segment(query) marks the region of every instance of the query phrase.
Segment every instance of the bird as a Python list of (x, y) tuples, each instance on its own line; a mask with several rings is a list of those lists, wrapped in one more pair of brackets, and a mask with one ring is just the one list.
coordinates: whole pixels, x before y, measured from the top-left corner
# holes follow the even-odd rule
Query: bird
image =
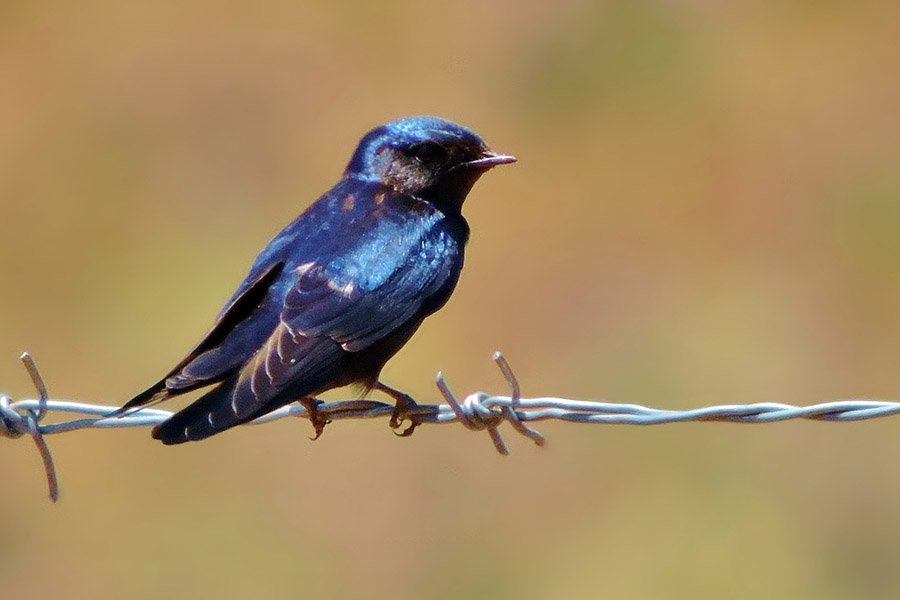
[(471, 228), (462, 214), (463, 203), (476, 181), (490, 168), (517, 161), (513, 156), (493, 152), (476, 132), (432, 115), (401, 118), (372, 129), (362, 137), (340, 180), (276, 235), (258, 254), (248, 273), (197, 345), (165, 376), (109, 416), (120, 416), (195, 390), (207, 388), (201, 396), (154, 428), (151, 436), (167, 445), (202, 440), (296, 401), (304, 405), (319, 437), (327, 421), (317, 415), (315, 396), (327, 390), (351, 385), (361, 387), (363, 396), (377, 389), (396, 401), (390, 424), (395, 430), (416, 401), (379, 381), (384, 364), (405, 345), (426, 318), (444, 306), (457, 285)]

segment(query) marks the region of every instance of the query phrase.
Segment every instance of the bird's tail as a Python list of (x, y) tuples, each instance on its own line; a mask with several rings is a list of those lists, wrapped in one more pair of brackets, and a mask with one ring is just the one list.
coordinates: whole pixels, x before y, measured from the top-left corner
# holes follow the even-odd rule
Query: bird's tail
[(152, 406), (169, 398), (171, 394), (169, 389), (165, 386), (165, 380), (161, 380), (137, 395), (122, 406), (105, 417), (106, 418), (115, 418), (121, 416), (128, 411), (135, 408), (140, 407)]
[[(339, 365), (340, 348), (328, 339), (328, 343), (316, 342), (306, 348), (301, 360), (293, 362), (281, 358), (277, 351), (267, 351), (270, 346), (265, 346), (236, 373), (232, 373), (194, 402), (153, 429), (152, 436), (168, 445), (201, 440), (233, 427), (253, 420), (299, 398), (304, 398), (334, 386), (336, 380), (335, 371)], [(181, 389), (168, 391), (171, 394), (180, 393)], [(302, 373), (302, 377), (296, 377), (297, 372)], [(312, 338), (301, 338), (306, 341)]]
[(199, 441), (230, 428), (252, 420), (258, 416), (256, 413), (248, 413), (236, 414), (232, 401), (238, 379), (237, 375), (233, 375), (195, 401), (153, 429), (151, 436), (167, 445), (179, 444), (190, 441)]

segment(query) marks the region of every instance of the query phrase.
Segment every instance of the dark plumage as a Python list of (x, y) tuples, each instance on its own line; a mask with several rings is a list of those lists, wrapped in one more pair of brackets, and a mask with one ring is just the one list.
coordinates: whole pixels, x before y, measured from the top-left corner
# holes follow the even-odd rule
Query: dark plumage
[(511, 157), (492, 153), (478, 135), (460, 126), (434, 117), (413, 117), (390, 122), (369, 132), (362, 139), (341, 180), (282, 231), (260, 252), (250, 271), (201, 342), (161, 380), (125, 404), (118, 413), (214, 384), (218, 385), (153, 430), (153, 437), (167, 444), (201, 440), (299, 399), (314, 413), (314, 394), (353, 383), (382, 390), (396, 398), (399, 408), (412, 400), (377, 381), (382, 367), (411, 337), (424, 319), (445, 304), (458, 281), (470, 228), (461, 214), (462, 203), (476, 180), (489, 168), (516, 160)]

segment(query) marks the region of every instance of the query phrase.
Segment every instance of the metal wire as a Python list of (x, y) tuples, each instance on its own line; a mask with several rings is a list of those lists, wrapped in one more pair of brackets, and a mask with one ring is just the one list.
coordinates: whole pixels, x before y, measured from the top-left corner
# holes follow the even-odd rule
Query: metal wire
[[(503, 422), (509, 422), (515, 430), (542, 447), (544, 437), (524, 423), (552, 419), (581, 423), (647, 425), (692, 421), (713, 421), (739, 423), (766, 423), (797, 418), (838, 422), (878, 418), (900, 413), (900, 402), (862, 399), (829, 402), (805, 407), (776, 403), (711, 406), (688, 410), (663, 410), (637, 405), (552, 398), (521, 398), (518, 381), (504, 357), (498, 352), (493, 357), (511, 388), (511, 396), (496, 396), (477, 391), (459, 402), (439, 372), (436, 385), (447, 403), (439, 405), (418, 405), (401, 415), (411, 425), (399, 435), (409, 435), (418, 425), (459, 422), (473, 431), (487, 430), (498, 452), (508, 455), (508, 448), (498, 429)], [(88, 428), (146, 427), (160, 424), (172, 416), (172, 412), (153, 408), (136, 409), (119, 417), (107, 418), (118, 407), (48, 399), (45, 385), (31, 357), (26, 352), (21, 358), (38, 392), (38, 399), (14, 400), (0, 393), (0, 436), (17, 437), (27, 434), (32, 437), (42, 457), (48, 482), (50, 499), (54, 501), (58, 499), (58, 485), (52, 457), (43, 436)], [(370, 400), (352, 400), (318, 404), (316, 412), (328, 422), (346, 419), (391, 417), (394, 405)], [(291, 404), (249, 423), (254, 425), (288, 417), (309, 418), (305, 407)], [(45, 416), (60, 413), (76, 414), (76, 419), (44, 424)]]

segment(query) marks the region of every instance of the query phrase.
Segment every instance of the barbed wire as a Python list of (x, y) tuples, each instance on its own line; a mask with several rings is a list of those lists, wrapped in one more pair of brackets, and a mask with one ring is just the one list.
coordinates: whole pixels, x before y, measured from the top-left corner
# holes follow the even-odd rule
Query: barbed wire
[[(435, 383), (447, 404), (433, 405), (420, 404), (403, 412), (402, 419), (410, 424), (399, 436), (409, 436), (418, 425), (459, 422), (472, 431), (488, 431), (497, 452), (505, 455), (510, 452), (498, 428), (504, 421), (539, 446), (544, 446), (544, 437), (524, 423), (552, 419), (578, 423), (652, 425), (689, 421), (745, 423), (767, 423), (792, 419), (806, 419), (843, 422), (877, 418), (900, 413), (900, 402), (870, 399), (859, 399), (828, 402), (804, 407), (778, 403), (758, 403), (743, 405), (719, 405), (687, 410), (663, 410), (640, 405), (577, 400), (551, 397), (522, 398), (517, 378), (501, 353), (497, 352), (492, 356), (511, 389), (511, 396), (498, 396), (476, 391), (459, 402), (439, 372)], [(47, 479), (50, 499), (55, 502), (59, 493), (58, 481), (51, 453), (44, 436), (88, 428), (144, 427), (158, 425), (172, 416), (173, 412), (152, 408), (139, 408), (119, 416), (108, 417), (119, 407), (49, 399), (46, 386), (31, 356), (25, 353), (20, 357), (38, 393), (38, 398), (15, 401), (0, 392), (0, 436), (15, 438), (30, 434), (41, 456)], [(328, 423), (339, 420), (390, 417), (395, 409), (394, 405), (372, 400), (355, 400), (320, 403), (316, 408), (317, 417)], [(248, 423), (256, 425), (288, 417), (310, 418), (307, 410), (299, 404), (291, 404)], [(42, 421), (51, 414), (77, 414), (79, 418), (46, 424)]]

